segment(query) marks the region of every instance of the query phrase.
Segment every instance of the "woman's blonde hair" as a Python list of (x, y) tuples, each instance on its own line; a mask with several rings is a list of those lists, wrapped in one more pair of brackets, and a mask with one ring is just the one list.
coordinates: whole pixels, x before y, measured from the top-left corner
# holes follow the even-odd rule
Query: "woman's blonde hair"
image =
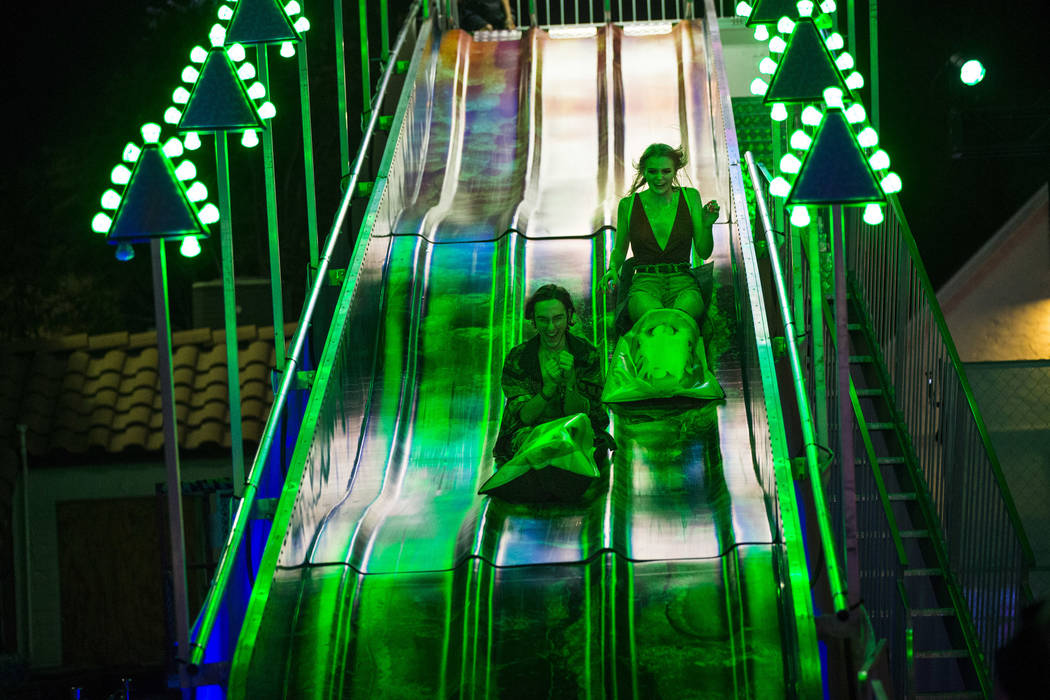
[(682, 147), (675, 148), (665, 143), (652, 143), (644, 150), (639, 160), (635, 165), (635, 175), (632, 185), (628, 194), (633, 196), (644, 183), (644, 171), (646, 160), (655, 157), (669, 157), (672, 161), (675, 172), (672, 182), (672, 187), (681, 187), (678, 177), (678, 173), (687, 164), (687, 157)]

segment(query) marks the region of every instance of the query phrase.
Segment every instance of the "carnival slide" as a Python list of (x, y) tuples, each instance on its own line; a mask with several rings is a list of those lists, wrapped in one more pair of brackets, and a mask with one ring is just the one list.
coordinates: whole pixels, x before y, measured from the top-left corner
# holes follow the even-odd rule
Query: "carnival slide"
[(790, 604), (781, 593), (774, 553), (778, 540), (753, 463), (753, 445), (734, 333), (728, 224), (715, 225), (714, 369), (728, 397), (719, 402), (617, 407), (611, 424), (618, 446), (594, 496), (578, 504), (520, 506), (476, 495), (493, 470), (491, 454), (502, 408), (500, 374), (504, 353), (532, 331), (522, 318), (523, 300), (540, 285), (553, 281), (568, 288), (579, 306), (575, 331), (608, 353), (614, 340), (606, 296), (595, 284), (606, 263), (616, 203), (629, 187), (634, 161), (651, 141), (686, 145), (688, 181), (730, 212), (725, 137), (702, 20), (673, 25), (577, 27), (473, 37), (460, 31), (422, 31), (368, 218), (340, 297), (274, 529), (280, 553), (257, 582), (231, 670), (230, 694), (235, 697), (650, 697), (784, 697), (789, 694), (791, 655), (783, 640)]

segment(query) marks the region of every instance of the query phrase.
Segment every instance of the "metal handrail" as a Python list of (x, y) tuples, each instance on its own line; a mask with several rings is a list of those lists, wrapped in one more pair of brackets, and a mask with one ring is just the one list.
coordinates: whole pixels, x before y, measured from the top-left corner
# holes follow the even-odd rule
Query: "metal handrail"
[[(194, 673), (200, 665), (234, 566), (236, 553), (240, 548), (246, 532), (250, 514), (288, 396), (299, 366), (310, 324), (322, 290), (327, 283), (327, 273), (334, 249), (338, 242), (379, 117), (379, 109), (372, 109), (343, 198), (329, 233), (310, 294), (305, 304), (292, 340), (292, 349), (288, 356), (277, 393), (246, 482), (243, 496), (236, 512), (229, 536), (222, 551), (213, 581), (203, 604), (194, 635), (190, 640), (189, 670)], [(391, 53), (396, 56), (401, 52), (422, 0), (415, 0), (408, 13)], [(373, 101), (374, 105), (380, 104), (384, 97), (392, 76), (396, 69), (396, 61), (390, 61), (385, 68)]]
[[(833, 604), (836, 614), (843, 620), (849, 616), (848, 602), (831, 528), (830, 517), (823, 492), (813, 420), (796, 342), (795, 323), (785, 287), (783, 275), (777, 255), (771, 252), (769, 258), (787, 343), (787, 348), (803, 437), (807, 470), (811, 486), (818, 527)], [(776, 251), (776, 243), (773, 238), (773, 229), (765, 200), (762, 194), (760, 180), (753, 154), (749, 151), (744, 154), (754, 191), (758, 214), (761, 219), (769, 251)]]

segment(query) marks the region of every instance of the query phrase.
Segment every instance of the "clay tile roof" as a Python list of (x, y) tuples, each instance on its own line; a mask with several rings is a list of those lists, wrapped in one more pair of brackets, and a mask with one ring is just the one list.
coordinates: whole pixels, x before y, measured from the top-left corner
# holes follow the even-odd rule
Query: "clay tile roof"
[[(0, 352), (0, 445), (18, 446), (17, 424), (27, 424), (27, 448), (34, 462), (57, 463), (88, 455), (103, 459), (105, 454), (160, 452), (164, 442), (155, 333), (119, 332), (93, 336), (82, 334), (42, 340), (10, 342)], [(196, 329), (173, 333), (174, 381), (180, 445), (184, 450), (227, 450), (231, 443), (228, 412), (225, 332), (208, 329)], [(270, 376), (275, 356), (273, 328), (246, 326), (237, 329), (243, 434), (244, 440), (257, 441), (261, 434), (273, 399)], [(286, 324), (284, 331), (287, 341), (294, 331), (294, 324)]]

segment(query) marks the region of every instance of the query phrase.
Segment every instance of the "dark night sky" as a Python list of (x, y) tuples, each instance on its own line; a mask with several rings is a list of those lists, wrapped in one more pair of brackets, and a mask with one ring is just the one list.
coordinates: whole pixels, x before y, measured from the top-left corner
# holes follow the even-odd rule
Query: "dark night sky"
[[(4, 218), (3, 238), (7, 251), (0, 269), (0, 303), (4, 308), (4, 333), (13, 314), (32, 315), (32, 309), (49, 308), (51, 328), (71, 331), (85, 313), (100, 319), (84, 331), (101, 332), (125, 325), (150, 326), (148, 256), (141, 255), (129, 265), (117, 265), (110, 248), (91, 236), (88, 225), (123, 143), (134, 136), (143, 117), (158, 119), (190, 46), (202, 42), (216, 5), (208, 0), (116, 0), (103, 5), (79, 3), (26, 7), (17, 36), (17, 65), (8, 106), (23, 123), (9, 147), (14, 168), (6, 168), (1, 185), (14, 214)], [(1010, 112), (1037, 106), (1050, 113), (1050, 20), (1050, 3), (1040, 0), (993, 4), (974, 0), (881, 0), (879, 6), (882, 113), (881, 137), (904, 183), (901, 199), (935, 286), (944, 282), (1047, 178), (1047, 157), (951, 159), (947, 111), (952, 107), (974, 111), (994, 107)], [(959, 51), (971, 51), (985, 60), (989, 73), (983, 85), (965, 93), (942, 68), (948, 56)], [(208, 279), (217, 275), (215, 255), (207, 252), (195, 261), (173, 263), (175, 280)], [(313, 49), (326, 27), (316, 22), (311, 35), (311, 62), (316, 63), (324, 49)], [(333, 207), (321, 207), (320, 220), (329, 221)], [(111, 312), (115, 305), (128, 310), (122, 317)]]

